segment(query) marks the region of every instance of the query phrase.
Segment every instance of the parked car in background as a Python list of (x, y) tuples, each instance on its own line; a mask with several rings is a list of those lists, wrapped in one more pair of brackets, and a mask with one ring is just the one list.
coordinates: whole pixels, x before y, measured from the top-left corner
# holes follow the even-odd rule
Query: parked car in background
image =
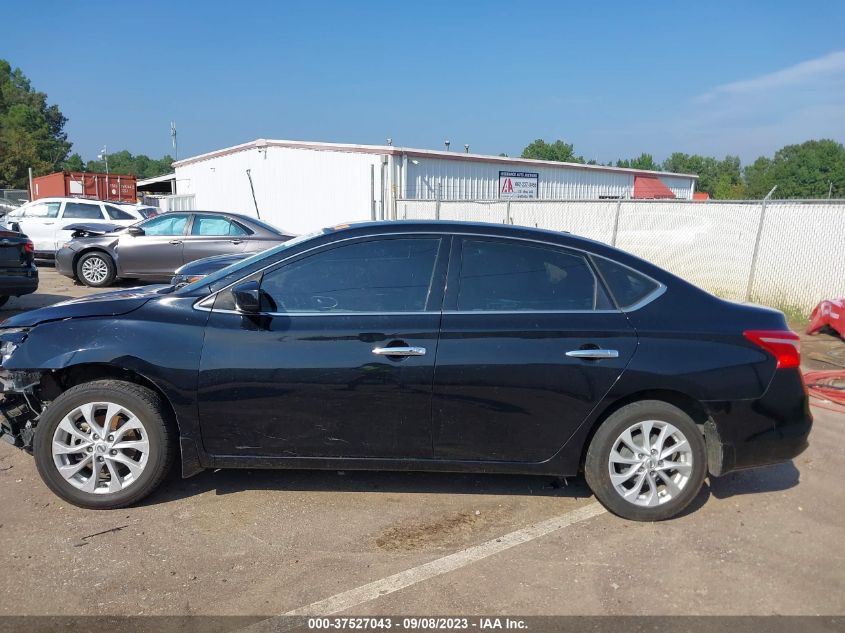
[(107, 287), (117, 278), (169, 281), (176, 270), (188, 262), (214, 255), (261, 251), (289, 240), (291, 236), (259, 220), (235, 213), (192, 211), (188, 212), (170, 212), (156, 216), (127, 228), (97, 236), (79, 237), (64, 244), (56, 255), (56, 269), (60, 274), (77, 279), (88, 286)]
[(39, 280), (37, 267), (34, 262), (34, 251), (32, 242), (27, 236), (0, 224), (0, 306), (4, 305), (11, 296), (20, 296), (32, 293), (37, 290)]
[(138, 213), (144, 219), (148, 219), (161, 213), (160, 209), (154, 206), (137, 204), (117, 203), (113, 203), (117, 206), (125, 210)]
[(71, 231), (64, 228), (68, 225), (81, 222), (128, 226), (146, 218), (142, 213), (134, 209), (120, 207), (111, 202), (74, 198), (42, 198), (26, 204), (7, 216), (6, 223), (9, 228), (23, 232), (33, 241), (36, 258), (53, 258), (60, 245), (71, 238)]
[(176, 270), (170, 281), (172, 285), (177, 286), (195, 282), (230, 265), (238, 262), (252, 254), (250, 253), (234, 253), (208, 257), (188, 263)]
[[(138, 502), (162, 482), (170, 464), (177, 458), (186, 477), (208, 468), (290, 468), (426, 470), (573, 476), (582, 471), (597, 498), (615, 514), (634, 520), (661, 520), (677, 515), (697, 496), (706, 476), (789, 460), (806, 449), (812, 421), (799, 364), (798, 339), (777, 310), (724, 301), (649, 263), (604, 244), (561, 233), (512, 226), (437, 222), (388, 222), (348, 226), (299, 238), (248, 258), (182, 288), (156, 287), (98, 294), (17, 315), (2, 323), (2, 429), (16, 445), (32, 450), (41, 479), (62, 499), (87, 508), (115, 508)], [(185, 213), (187, 226), (203, 216)]]

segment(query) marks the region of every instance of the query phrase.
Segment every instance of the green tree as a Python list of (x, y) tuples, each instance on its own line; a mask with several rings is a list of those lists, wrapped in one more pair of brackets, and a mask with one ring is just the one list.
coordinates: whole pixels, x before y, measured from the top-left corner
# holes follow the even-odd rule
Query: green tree
[[(109, 172), (115, 174), (133, 175), (139, 178), (147, 178), (166, 174), (172, 172), (173, 157), (166, 155), (160, 159), (152, 159), (143, 154), (135, 155), (126, 150), (108, 154)], [(86, 170), (90, 172), (105, 172), (105, 160), (92, 160), (87, 163)]]
[(706, 192), (715, 198), (731, 197), (739, 193), (741, 189), (733, 187), (743, 183), (740, 159), (735, 156), (726, 156), (723, 160), (699, 155), (690, 155), (683, 153), (673, 153), (663, 162), (662, 169), (666, 171), (699, 175), (699, 179), (695, 189)]
[(71, 147), (63, 128), (67, 120), (56, 105), (47, 105), (47, 94), (33, 90), (30, 80), (17, 68), (13, 70), (8, 61), (0, 58), (0, 187), (26, 188), (28, 181), (28, 168), (32, 167), (36, 175), (58, 171), (67, 157)]
[(661, 167), (658, 163), (655, 162), (652, 155), (647, 153), (642, 153), (639, 157), (632, 159), (625, 159), (617, 160), (616, 165), (618, 167), (637, 169), (652, 171), (659, 171)]
[(85, 164), (79, 153), (74, 153), (65, 161), (62, 167), (64, 171), (80, 172), (85, 169)]
[(552, 161), (584, 163), (584, 157), (575, 155), (573, 145), (565, 142), (561, 140), (557, 140), (553, 143), (548, 143), (542, 139), (537, 139), (523, 149), (521, 156), (523, 158), (535, 159)]
[(772, 159), (761, 157), (745, 168), (745, 176), (749, 197), (760, 198), (764, 196), (777, 184), (774, 198), (826, 198), (831, 188), (833, 197), (845, 197), (845, 146), (832, 140), (811, 140), (798, 145), (788, 145), (777, 151)]

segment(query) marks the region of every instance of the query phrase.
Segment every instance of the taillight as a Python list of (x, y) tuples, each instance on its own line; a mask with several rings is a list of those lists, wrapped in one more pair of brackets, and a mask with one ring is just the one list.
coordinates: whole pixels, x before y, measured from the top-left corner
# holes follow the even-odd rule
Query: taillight
[(34, 246), (32, 241), (31, 240), (27, 240), (24, 244), (24, 252), (31, 253), (35, 252), (34, 251)]
[(748, 330), (743, 333), (746, 338), (770, 353), (777, 359), (777, 369), (800, 367), (800, 337), (790, 330)]

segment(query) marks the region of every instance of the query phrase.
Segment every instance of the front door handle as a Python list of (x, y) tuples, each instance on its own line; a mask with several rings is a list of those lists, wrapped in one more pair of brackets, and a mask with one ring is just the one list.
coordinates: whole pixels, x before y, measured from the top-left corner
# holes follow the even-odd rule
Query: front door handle
[(588, 359), (603, 359), (618, 358), (619, 354), (618, 350), (606, 349), (579, 349), (577, 350), (573, 350), (566, 352), (566, 356), (570, 357)]
[(231, 243), (235, 245), (242, 243), (242, 240), (236, 239), (234, 240), (230, 240)]
[(378, 347), (373, 349), (372, 352), (377, 355), (386, 356), (406, 357), (407, 356), (424, 356), (426, 353), (426, 349), (422, 347), (408, 346), (404, 346), (402, 347)]
[(173, 245), (177, 245), (182, 244), (182, 241), (180, 240), (172, 240), (168, 242)]

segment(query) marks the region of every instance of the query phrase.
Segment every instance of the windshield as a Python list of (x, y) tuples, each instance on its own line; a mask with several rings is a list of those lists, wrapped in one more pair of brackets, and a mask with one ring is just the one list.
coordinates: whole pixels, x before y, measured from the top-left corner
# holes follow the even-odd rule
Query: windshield
[(319, 230), (314, 232), (299, 236), (285, 242), (277, 246), (258, 253), (245, 259), (230, 265), (195, 282), (189, 284), (179, 289), (178, 293), (189, 293), (196, 289), (204, 286), (211, 285), (220, 280), (233, 273), (246, 268), (259, 261), (271, 257), (292, 247), (324, 234), (325, 230)]

